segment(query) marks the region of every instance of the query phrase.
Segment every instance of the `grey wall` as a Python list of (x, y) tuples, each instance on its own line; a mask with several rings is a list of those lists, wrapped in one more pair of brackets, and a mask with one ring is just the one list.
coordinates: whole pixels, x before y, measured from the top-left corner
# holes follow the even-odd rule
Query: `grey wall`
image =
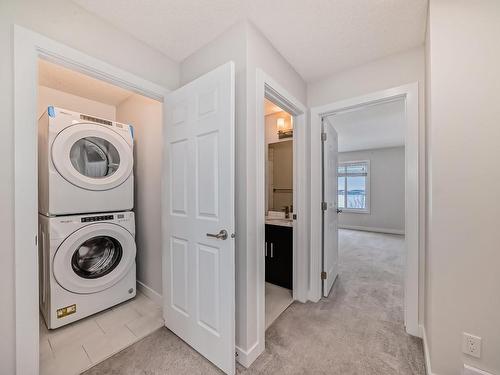
[[(430, 2), (428, 28), (428, 78), (430, 83), (427, 107), (427, 119), (430, 143), (429, 188), (429, 232), (427, 258), (427, 275), (425, 327), (432, 372), (441, 375), (460, 374), (464, 362), (493, 374), (500, 374), (500, 201), (497, 196), (500, 191), (500, 171), (498, 164), (500, 157), (500, 111), (498, 103), (500, 96), (500, 2), (496, 0), (435, 0)], [(482, 337), (481, 358), (476, 359), (461, 352), (462, 331)]]
[(397, 147), (357, 151), (338, 153), (339, 162), (347, 161), (370, 160), (370, 213), (353, 213), (343, 212), (339, 217), (339, 226), (346, 228), (370, 230), (392, 233), (404, 234), (405, 202), (405, 147)]
[(134, 94), (116, 107), (116, 113), (117, 121), (126, 123), (134, 126), (134, 173), (135, 191), (134, 207), (136, 224), (137, 264), (137, 280), (141, 282), (161, 295), (162, 291), (161, 216), (161, 187), (162, 137), (162, 103), (139, 95)]

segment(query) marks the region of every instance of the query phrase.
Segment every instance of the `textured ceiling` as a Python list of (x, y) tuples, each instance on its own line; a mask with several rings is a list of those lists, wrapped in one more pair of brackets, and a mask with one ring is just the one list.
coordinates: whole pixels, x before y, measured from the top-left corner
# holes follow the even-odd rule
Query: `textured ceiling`
[(328, 119), (338, 133), (338, 138), (339, 152), (374, 149), (388, 147), (403, 146), (405, 143), (405, 103), (403, 99), (366, 106), (331, 116)]
[(251, 21), (271, 42), (305, 80), (310, 82), (335, 72), (415, 47), (424, 43), (427, 6), (427, 0), (224, 0), (72, 0), (79, 5), (162, 52), (174, 60), (179, 62), (216, 37), (236, 22), (246, 19)]
[(43, 60), (39, 60), (39, 84), (47, 87), (89, 99), (103, 103), (116, 106), (135, 93), (103, 81), (93, 78), (89, 76)]

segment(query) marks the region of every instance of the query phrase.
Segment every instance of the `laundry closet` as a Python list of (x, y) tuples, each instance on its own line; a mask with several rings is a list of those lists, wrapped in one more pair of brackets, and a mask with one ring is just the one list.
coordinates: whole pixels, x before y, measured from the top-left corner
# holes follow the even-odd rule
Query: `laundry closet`
[(161, 306), (162, 283), (161, 214), (162, 103), (136, 93), (44, 60), (39, 60), (38, 110), (39, 216), (40, 374), (74, 374), (82, 372), (151, 333), (164, 325)]

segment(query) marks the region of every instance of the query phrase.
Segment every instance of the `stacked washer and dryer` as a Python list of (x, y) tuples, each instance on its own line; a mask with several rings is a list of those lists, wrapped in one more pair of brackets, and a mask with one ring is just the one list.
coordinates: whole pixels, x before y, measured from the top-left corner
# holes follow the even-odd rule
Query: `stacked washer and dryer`
[(38, 128), (39, 228), (40, 309), (49, 329), (57, 328), (108, 308), (134, 297), (136, 293), (136, 271), (135, 258), (136, 254), (134, 214), (132, 210), (134, 197), (133, 162), (133, 130), (131, 126), (51, 106), (39, 119)]

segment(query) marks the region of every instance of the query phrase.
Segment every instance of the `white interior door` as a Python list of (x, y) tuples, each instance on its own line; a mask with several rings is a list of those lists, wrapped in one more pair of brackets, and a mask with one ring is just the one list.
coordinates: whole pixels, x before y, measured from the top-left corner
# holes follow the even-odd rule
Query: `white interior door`
[(231, 61), (173, 92), (167, 98), (165, 107), (166, 125), (164, 132), (164, 148), (165, 154), (163, 189), (163, 272), (164, 318), (168, 328), (227, 374), (235, 374), (235, 306), (234, 181), (235, 88), (234, 65)]
[(338, 153), (338, 136), (333, 126), (325, 119), (323, 119), (323, 212), (323, 271), (322, 275), (323, 285), (323, 296), (327, 297), (338, 274), (338, 193), (337, 188), (338, 182), (337, 175)]

